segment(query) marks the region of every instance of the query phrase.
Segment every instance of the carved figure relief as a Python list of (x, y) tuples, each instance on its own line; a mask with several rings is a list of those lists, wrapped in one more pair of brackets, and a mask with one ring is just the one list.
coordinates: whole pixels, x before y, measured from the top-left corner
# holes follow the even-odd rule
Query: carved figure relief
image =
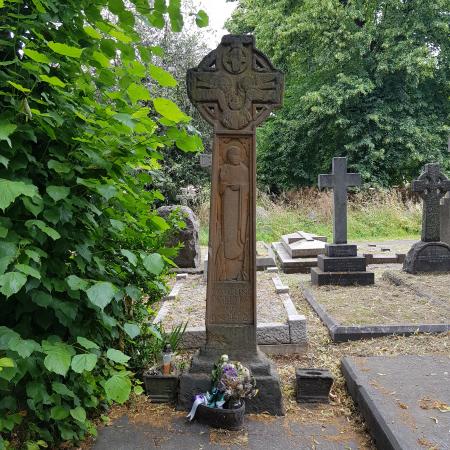
[(218, 177), (219, 185), (219, 198), (217, 223), (220, 242), (215, 260), (217, 264), (217, 280), (224, 281), (241, 281), (249, 279), (248, 268), (248, 243), (249, 235), (248, 230), (250, 182), (249, 167), (243, 162), (246, 160), (245, 149), (238, 140), (232, 140), (223, 146), (222, 153), (223, 163), (220, 168)]

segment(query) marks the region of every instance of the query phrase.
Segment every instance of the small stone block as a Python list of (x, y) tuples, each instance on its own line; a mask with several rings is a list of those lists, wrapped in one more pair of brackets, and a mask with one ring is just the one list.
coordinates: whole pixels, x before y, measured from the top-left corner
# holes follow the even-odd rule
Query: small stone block
[(289, 291), (289, 287), (283, 284), (281, 279), (277, 276), (274, 276), (272, 279), (273, 282), (275, 287), (276, 293), (279, 294), (288, 293)]
[(177, 273), (176, 276), (176, 280), (180, 280), (189, 278), (187, 273)]
[(329, 395), (331, 387), (333, 383), (333, 377), (328, 369), (323, 369), (307, 368), (305, 369), (297, 369), (296, 372), (297, 402), (314, 403), (325, 403), (329, 402)]
[(327, 285), (337, 285), (341, 286), (358, 285), (370, 285), (374, 284), (374, 272), (324, 272), (316, 267), (311, 269), (311, 283), (318, 286)]
[(357, 246), (353, 244), (325, 244), (325, 255), (331, 257), (348, 257), (357, 256)]
[(382, 247), (381, 250), (383, 252), (387, 252), (391, 251), (391, 249), (386, 247)]
[(363, 254), (363, 255), (366, 260), (366, 264), (369, 265), (367, 264), (371, 264), (373, 263), (374, 255), (370, 253), (367, 253)]
[(406, 255), (407, 254), (401, 253), (396, 253), (397, 261), (397, 263), (403, 263), (405, 259)]
[(341, 257), (330, 257), (322, 255), (318, 255), (318, 266), (322, 271), (327, 272), (352, 272), (365, 271), (366, 267), (366, 260), (363, 256)]
[(378, 245), (371, 243), (369, 243), (368, 246), (371, 247), (375, 247)]
[(278, 273), (278, 267), (274, 266), (272, 267), (267, 267), (266, 271), (269, 273)]

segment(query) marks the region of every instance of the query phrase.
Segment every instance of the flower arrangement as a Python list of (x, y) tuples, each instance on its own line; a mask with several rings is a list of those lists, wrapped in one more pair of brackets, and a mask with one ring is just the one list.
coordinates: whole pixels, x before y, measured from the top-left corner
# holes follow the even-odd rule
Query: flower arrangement
[(232, 409), (240, 406), (243, 399), (249, 399), (254, 397), (258, 392), (255, 378), (251, 376), (250, 370), (238, 361), (229, 361), (228, 355), (222, 355), (214, 365), (212, 372), (212, 387), (211, 391), (204, 394), (197, 395), (194, 400), (194, 403), (188, 417), (191, 421), (194, 417), (198, 406), (203, 405), (213, 408), (226, 409)]

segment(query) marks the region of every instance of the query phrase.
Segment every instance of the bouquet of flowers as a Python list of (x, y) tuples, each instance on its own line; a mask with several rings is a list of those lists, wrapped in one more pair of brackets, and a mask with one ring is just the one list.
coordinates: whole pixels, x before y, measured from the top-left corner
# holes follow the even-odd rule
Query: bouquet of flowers
[(222, 355), (215, 364), (212, 373), (212, 382), (213, 386), (210, 392), (196, 396), (191, 411), (188, 416), (191, 421), (194, 417), (198, 405), (202, 404), (212, 408), (232, 408), (240, 404), (243, 399), (248, 399), (252, 398), (258, 393), (255, 378), (251, 376), (249, 369), (237, 361), (229, 361), (228, 355)]

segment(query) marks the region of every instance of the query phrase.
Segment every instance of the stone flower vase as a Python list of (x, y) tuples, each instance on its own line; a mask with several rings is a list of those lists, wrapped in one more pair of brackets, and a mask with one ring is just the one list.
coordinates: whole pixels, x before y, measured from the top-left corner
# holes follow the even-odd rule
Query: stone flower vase
[(199, 405), (195, 417), (200, 423), (216, 428), (219, 428), (229, 430), (240, 430), (243, 425), (245, 410), (245, 404), (242, 400), (238, 407), (229, 409), (213, 408), (203, 405)]

